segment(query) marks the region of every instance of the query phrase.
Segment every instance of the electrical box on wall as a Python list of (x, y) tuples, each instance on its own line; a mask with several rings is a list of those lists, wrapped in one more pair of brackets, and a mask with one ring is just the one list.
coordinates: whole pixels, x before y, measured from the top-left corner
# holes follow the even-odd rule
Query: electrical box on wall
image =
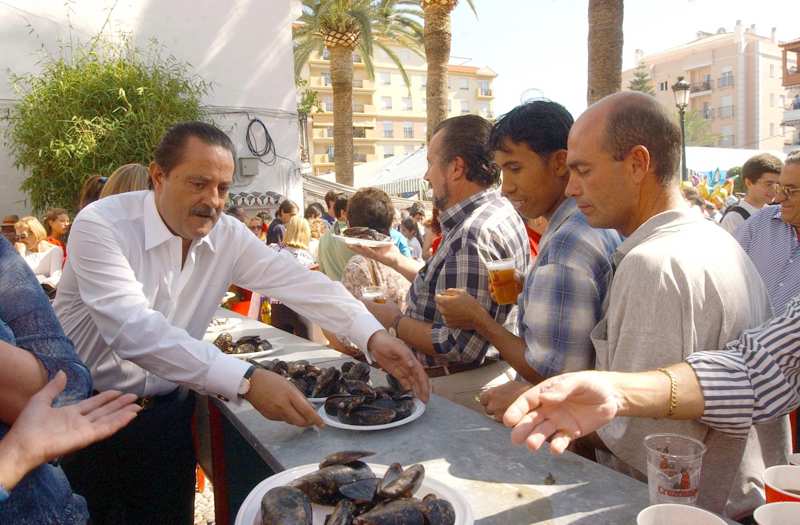
[(239, 157), (239, 172), (241, 177), (252, 177), (258, 175), (259, 171), (259, 159), (255, 157)]

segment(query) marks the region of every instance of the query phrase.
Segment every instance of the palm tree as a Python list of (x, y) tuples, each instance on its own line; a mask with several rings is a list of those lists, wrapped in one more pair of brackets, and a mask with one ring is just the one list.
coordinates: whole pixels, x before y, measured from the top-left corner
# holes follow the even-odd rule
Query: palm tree
[(622, 50), (623, 46), (623, 0), (589, 0), (588, 15), (589, 24), (588, 43), (588, 70), (587, 103), (591, 104), (607, 95), (617, 92), (621, 87)]
[(330, 69), (333, 94), (334, 146), (334, 161), (337, 182), (352, 186), (354, 181), (353, 174), (353, 118), (352, 113), (353, 51), (357, 49), (365, 66), (370, 79), (374, 78), (373, 51), (376, 47), (382, 50), (397, 66), (406, 85), (410, 87), (410, 81), (401, 61), (393, 49), (398, 47), (410, 49), (422, 57), (422, 38), (421, 13), (418, 0), (302, 0), (302, 14), (294, 30), (294, 45), (295, 73), (297, 77), (313, 53), (321, 54), (326, 47), (330, 54)]
[[(424, 14), (424, 44), (427, 63), (426, 109), (427, 113), (427, 139), (430, 140), (431, 135), (436, 126), (447, 117), (447, 67), (449, 60), (451, 44), (451, 33), (450, 14), (457, 4), (459, 0), (419, 0)], [(468, 5), (475, 12), (473, 0), (467, 0)]]

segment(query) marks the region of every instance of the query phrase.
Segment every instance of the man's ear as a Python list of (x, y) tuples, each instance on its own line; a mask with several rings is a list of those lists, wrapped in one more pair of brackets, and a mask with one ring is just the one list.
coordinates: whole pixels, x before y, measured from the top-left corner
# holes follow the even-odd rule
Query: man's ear
[(149, 165), (149, 175), (151, 180), (152, 186), (154, 190), (156, 189), (160, 190), (162, 188), (163, 182), (167, 175), (160, 166), (153, 160)]
[(569, 171), (566, 164), (567, 154), (567, 149), (562, 149), (554, 152), (549, 156), (548, 165), (549, 170), (557, 177), (569, 177)]
[(640, 185), (647, 174), (654, 167), (651, 162), (651, 158), (649, 152), (645, 146), (641, 145), (635, 145), (628, 153), (625, 158), (626, 171), (632, 176), (632, 181)]
[(463, 158), (457, 155), (449, 164), (447, 170), (447, 175), (449, 180), (453, 182), (461, 179), (466, 177), (466, 164)]

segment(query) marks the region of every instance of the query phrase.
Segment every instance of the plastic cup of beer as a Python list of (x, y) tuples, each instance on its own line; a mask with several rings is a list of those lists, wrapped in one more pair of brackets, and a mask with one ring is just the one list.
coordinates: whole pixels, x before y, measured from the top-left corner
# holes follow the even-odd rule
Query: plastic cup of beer
[(385, 293), (383, 287), (377, 286), (368, 286), (363, 288), (362, 295), (362, 299), (365, 300), (372, 301), (376, 303), (382, 304), (386, 302)]
[(486, 262), (486, 267), (489, 273), (489, 277), (494, 293), (494, 297), (497, 304), (501, 305), (516, 304), (519, 290), (515, 278), (515, 260), (512, 258), (504, 259)]
[(800, 466), (790, 465), (779, 465), (767, 468), (764, 473), (764, 480), (766, 499), (767, 503), (780, 502), (800, 502)]
[(695, 505), (698, 496), (703, 455), (707, 452), (705, 445), (698, 440), (675, 434), (650, 434), (643, 439), (647, 454), (648, 485), (651, 504), (673, 503), (687, 505)]
[(676, 504), (657, 504), (649, 507), (641, 511), (637, 517), (637, 525), (666, 525), (687, 524), (696, 525), (725, 525), (725, 521), (715, 514), (699, 508), (691, 506)]

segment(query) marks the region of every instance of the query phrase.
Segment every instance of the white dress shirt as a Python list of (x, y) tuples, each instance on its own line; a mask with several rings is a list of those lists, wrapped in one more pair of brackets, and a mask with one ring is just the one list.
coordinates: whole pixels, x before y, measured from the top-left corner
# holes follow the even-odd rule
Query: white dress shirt
[(45, 250), (37, 252), (28, 251), (23, 258), (34, 273), (41, 284), (47, 284), (55, 288), (58, 286), (62, 274), (63, 252), (60, 247), (48, 244), (49, 248)]
[(200, 392), (235, 400), (244, 373), (251, 365), (201, 340), (225, 291), (231, 283), (279, 300), (333, 333), (345, 333), (363, 350), (371, 336), (383, 326), (339, 284), (320, 273), (305, 269), (291, 254), (274, 252), (236, 219), (223, 214), (208, 235), (193, 242), (181, 268), (182, 239), (170, 232), (159, 215), (151, 190), (109, 196), (88, 206), (77, 217), (70, 231), (67, 260), (54, 306), (64, 330), (91, 371), (96, 390), (116, 389), (144, 396), (168, 393), (180, 383)]

